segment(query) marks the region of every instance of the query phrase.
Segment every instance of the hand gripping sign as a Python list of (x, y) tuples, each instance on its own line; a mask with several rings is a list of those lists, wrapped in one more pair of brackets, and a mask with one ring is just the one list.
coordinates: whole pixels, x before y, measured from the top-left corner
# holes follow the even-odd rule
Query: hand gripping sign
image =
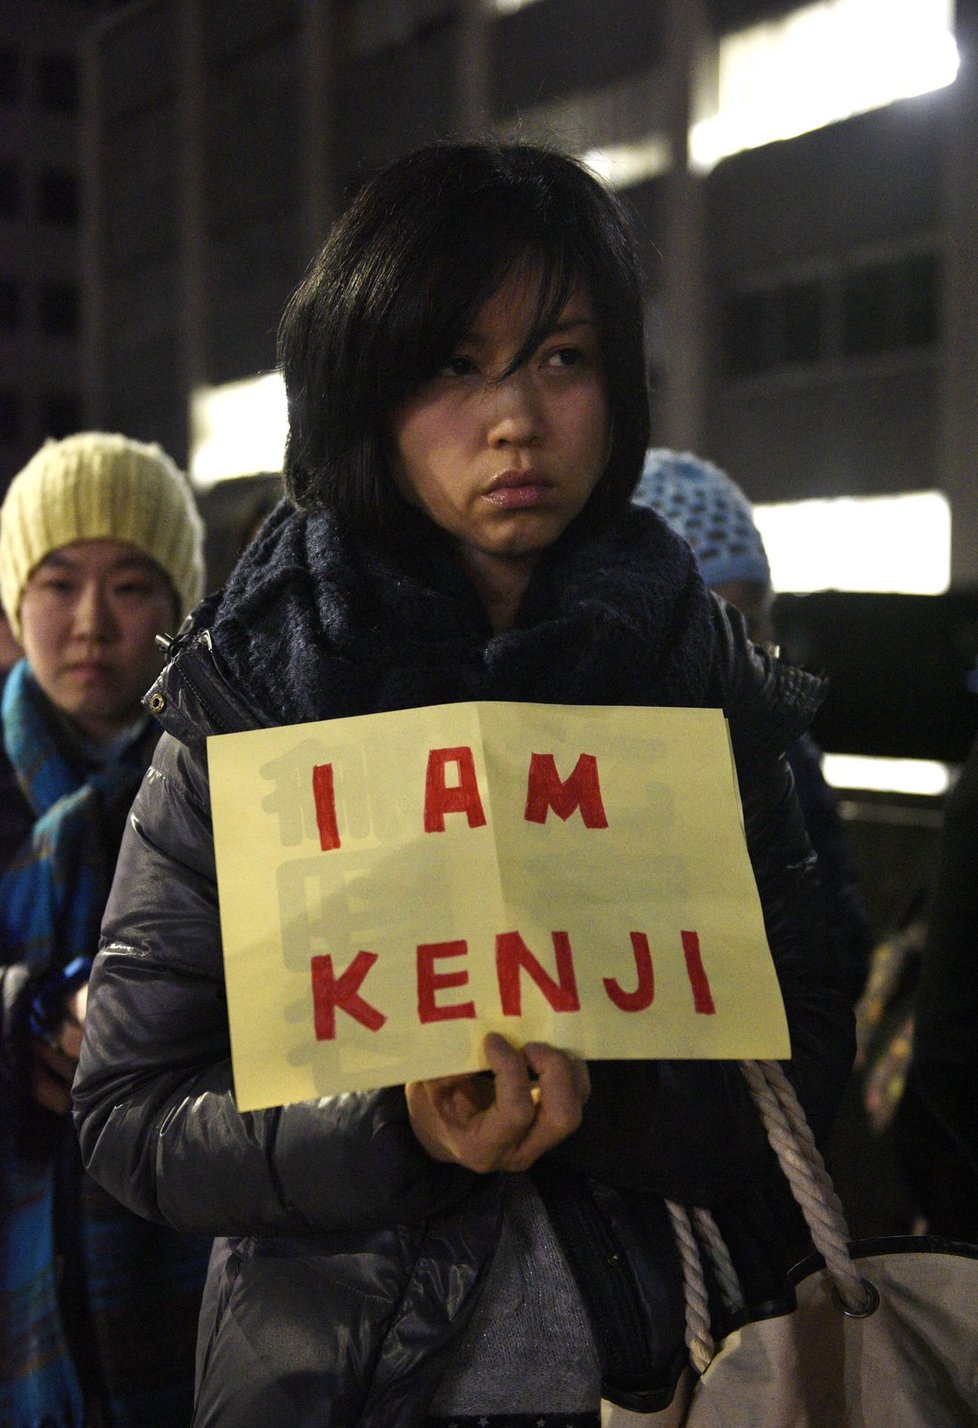
[(220, 909), (237, 1105), (243, 1110), (482, 1068), (483, 1036), (497, 1030), (516, 1044), (540, 1039), (588, 1058), (783, 1058), (790, 1054), (787, 1026), (748, 855), (726, 721), (720, 710), (542, 705), (481, 702), (432, 707), (211, 737), (208, 744)]

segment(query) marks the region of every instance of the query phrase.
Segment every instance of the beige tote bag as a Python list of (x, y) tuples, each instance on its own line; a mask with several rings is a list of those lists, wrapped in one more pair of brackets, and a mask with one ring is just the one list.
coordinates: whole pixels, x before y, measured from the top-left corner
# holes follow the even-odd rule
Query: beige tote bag
[(669, 1204), (682, 1255), (686, 1290), (687, 1343), (695, 1372), (681, 1380), (671, 1406), (655, 1414), (635, 1414), (610, 1403), (602, 1404), (602, 1428), (967, 1428), (978, 1425), (978, 1248), (927, 1237), (903, 1237), (849, 1244), (842, 1210), (791, 1085), (777, 1062), (744, 1062), (743, 1071), (777, 1157), (804, 1214), (818, 1253), (791, 1272), (797, 1306), (787, 1314), (740, 1323), (717, 1347), (711, 1337), (701, 1254), (709, 1257), (732, 1319), (744, 1314), (743, 1299), (732, 1263), (709, 1213)]

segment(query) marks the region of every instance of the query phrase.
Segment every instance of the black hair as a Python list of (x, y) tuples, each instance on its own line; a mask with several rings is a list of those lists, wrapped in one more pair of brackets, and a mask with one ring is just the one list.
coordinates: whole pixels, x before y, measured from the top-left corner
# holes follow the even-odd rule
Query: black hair
[(638, 480), (649, 435), (641, 286), (627, 220), (616, 198), (579, 162), (558, 153), (530, 145), (440, 144), (414, 151), (368, 181), (333, 230), (285, 309), (279, 331), (278, 354), (288, 397), (289, 429), (284, 464), (285, 488), (297, 506), (325, 506), (355, 529), (381, 536), (392, 529), (403, 506), (387, 461), (392, 416), (450, 357), (481, 308), (511, 274), (524, 270), (538, 278), (538, 298), (532, 326), (508, 370), (522, 365), (554, 326), (576, 280), (584, 283), (596, 310), (612, 437), (608, 465), (579, 520), (599, 524), (627, 503)]

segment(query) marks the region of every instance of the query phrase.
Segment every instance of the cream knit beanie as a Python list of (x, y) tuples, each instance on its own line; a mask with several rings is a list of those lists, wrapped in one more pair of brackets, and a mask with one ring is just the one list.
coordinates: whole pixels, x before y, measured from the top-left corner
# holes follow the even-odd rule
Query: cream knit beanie
[(187, 480), (160, 446), (138, 442), (117, 434), (86, 432), (47, 442), (12, 481), (0, 510), (0, 597), (15, 637), (20, 638), (19, 608), (25, 585), (36, 566), (56, 549), (74, 542), (101, 538), (131, 543), (151, 558), (170, 578), (183, 615), (200, 599), (203, 589), (203, 527)]

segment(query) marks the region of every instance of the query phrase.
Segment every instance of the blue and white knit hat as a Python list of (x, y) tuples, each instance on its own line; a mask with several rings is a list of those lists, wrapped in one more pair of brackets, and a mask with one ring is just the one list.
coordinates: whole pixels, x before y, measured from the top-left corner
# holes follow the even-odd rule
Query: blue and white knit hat
[(647, 453), (643, 471), (633, 501), (656, 511), (690, 544), (705, 582), (709, 588), (735, 581), (752, 581), (769, 587), (771, 583), (771, 573), (763, 542), (755, 524), (750, 503), (738, 486), (715, 465), (690, 453), (678, 453), (668, 449), (653, 449)]

